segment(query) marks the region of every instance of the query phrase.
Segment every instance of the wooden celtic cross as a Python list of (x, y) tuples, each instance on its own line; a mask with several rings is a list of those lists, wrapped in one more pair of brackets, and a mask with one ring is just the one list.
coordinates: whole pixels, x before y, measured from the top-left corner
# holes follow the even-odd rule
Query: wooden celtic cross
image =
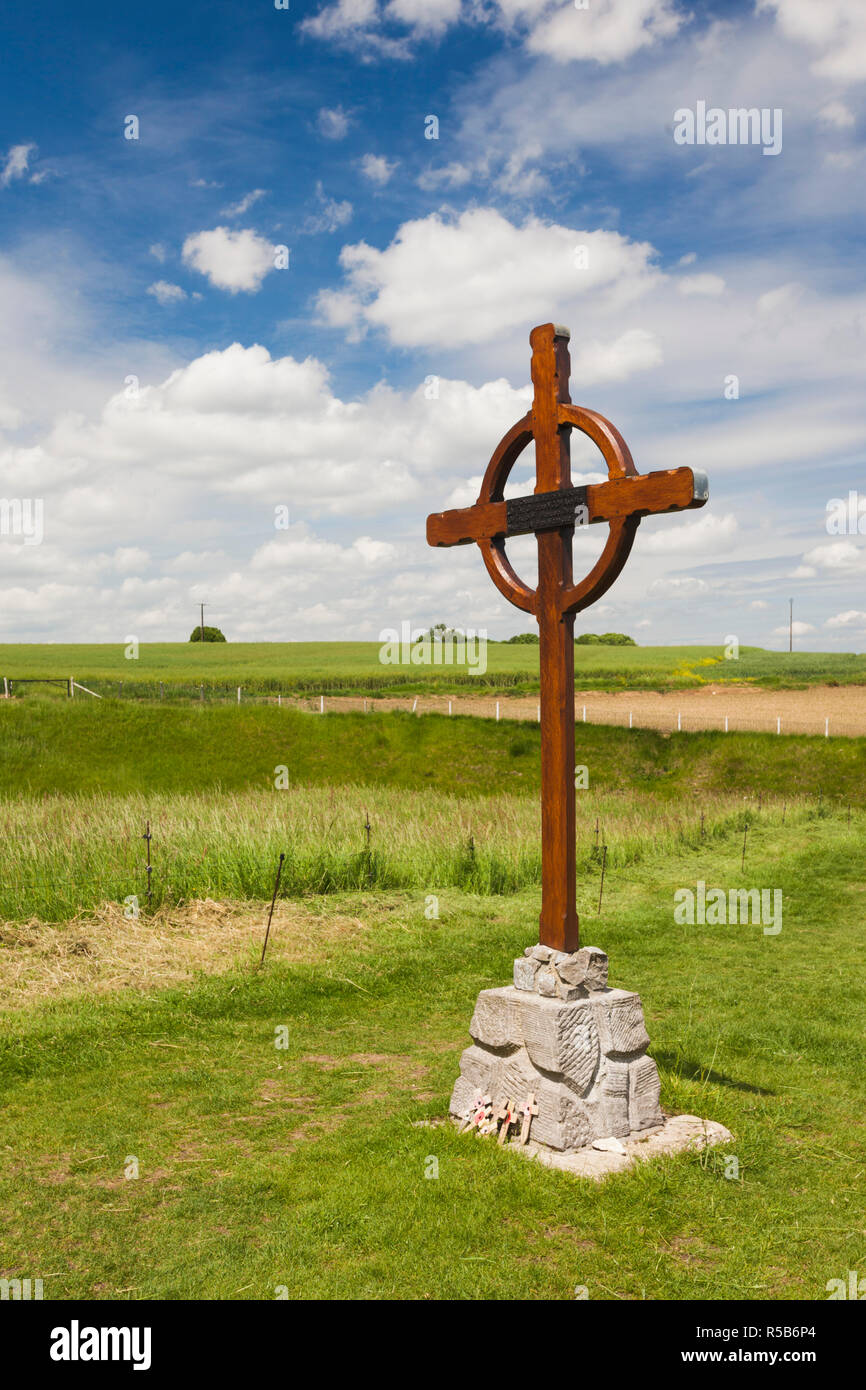
[[(616, 579), (628, 558), (640, 520), (648, 514), (699, 508), (708, 500), (706, 476), (687, 467), (639, 475), (619, 430), (601, 415), (570, 403), (568, 329), (548, 323), (535, 328), (530, 335), (534, 396), (532, 410), (503, 437), (488, 465), (477, 501), (472, 507), (433, 514), (427, 520), (427, 542), (435, 547), (477, 543), (494, 584), (511, 603), (535, 616), (539, 624), (541, 715), (542, 853), (541, 944), (567, 953), (579, 949), (579, 926), (576, 908), (574, 663), (573, 616), (600, 598)], [(608, 469), (607, 482), (573, 488), (570, 473), (570, 431), (575, 427), (599, 447)], [(572, 541), (575, 525), (608, 522), (609, 534), (601, 556), (584, 579), (573, 582)], [(514, 571), (505, 553), (506, 537), (535, 533), (538, 550), (538, 583), (533, 590)], [(534, 439), (536, 456), (535, 495), (504, 500), (504, 487), (519, 454)]]

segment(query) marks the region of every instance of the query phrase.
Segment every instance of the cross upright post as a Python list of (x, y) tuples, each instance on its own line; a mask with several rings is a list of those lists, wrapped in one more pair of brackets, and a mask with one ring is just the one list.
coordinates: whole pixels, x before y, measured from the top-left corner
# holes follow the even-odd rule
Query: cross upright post
[[(574, 612), (562, 612), (562, 597), (572, 582), (572, 526), (537, 532), (538, 560), (537, 613), (539, 636), (541, 727), (541, 824), (543, 873), (540, 942), (562, 952), (575, 952), (579, 945), (579, 920), (576, 907), (574, 665)], [(558, 405), (570, 403), (569, 387), (570, 363), (568, 329), (547, 325), (534, 329), (529, 339), (533, 350), (531, 370), (534, 391), (532, 426), (536, 455), (536, 495), (571, 488), (570, 453), (570, 428), (559, 424)]]

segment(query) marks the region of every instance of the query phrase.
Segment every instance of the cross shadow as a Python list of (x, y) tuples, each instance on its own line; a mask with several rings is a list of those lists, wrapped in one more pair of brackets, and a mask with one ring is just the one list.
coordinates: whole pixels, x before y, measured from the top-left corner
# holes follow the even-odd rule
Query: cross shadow
[(774, 1091), (734, 1079), (713, 1069), (708, 1072), (699, 1063), (684, 1058), (680, 1055), (672, 1052), (661, 1052), (653, 1050), (652, 1054), (659, 1066), (686, 1079), (701, 1081), (708, 1081), (740, 1091), (758, 1095), (767, 1096), (776, 1094)]

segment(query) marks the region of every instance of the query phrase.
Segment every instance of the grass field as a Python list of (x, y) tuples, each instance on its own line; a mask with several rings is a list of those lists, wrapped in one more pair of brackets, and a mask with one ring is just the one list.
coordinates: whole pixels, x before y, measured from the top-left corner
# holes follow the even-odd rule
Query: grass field
[(738, 839), (679, 847), (612, 874), (602, 916), (587, 915), (585, 941), (602, 943), (613, 959), (612, 981), (642, 992), (666, 1109), (717, 1118), (735, 1135), (727, 1149), (658, 1162), (598, 1187), (536, 1166), (441, 1124), (476, 992), (509, 977), (511, 958), (533, 937), (537, 893), (492, 900), (444, 891), (438, 921), (426, 921), (418, 892), (354, 893), (310, 901), (293, 934), (291, 963), (277, 932), (270, 965), (256, 969), (263, 913), (236, 968), (167, 988), (49, 998), (7, 1021), (2, 1037), (4, 1088), (0, 1158), (4, 1276), (45, 1275), (46, 1297), (273, 1298), (285, 1289), (290, 1297), (569, 1299), (584, 1285), (591, 1299), (824, 1298), (826, 1281), (862, 1267), (866, 1249), (862, 1210), (864, 841), (837, 816), (756, 832), (747, 868), (748, 883), (785, 885), (785, 929), (770, 939), (758, 929), (673, 926), (672, 891), (683, 883), (740, 881)]
[[(379, 659), (381, 643), (313, 643), (141, 644), (138, 659), (125, 658), (126, 645), (0, 644), (0, 678), (72, 677), (104, 696), (123, 698), (157, 698), (162, 681), (165, 700), (198, 698), (203, 685), (205, 699), (233, 697), (239, 684), (248, 698), (257, 694), (367, 694), (486, 691), (530, 694), (538, 689), (538, 647), (488, 642), (486, 673), (474, 674), (463, 665), (382, 665)], [(579, 689), (685, 689), (698, 687), (704, 682), (747, 682), (765, 686), (801, 687), (820, 682), (866, 682), (866, 654), (774, 652), (752, 647), (741, 647), (738, 660), (724, 660), (724, 647), (615, 647), (575, 646), (575, 676)], [(35, 693), (65, 698), (63, 688), (20, 686), (15, 693), (25, 699)]]
[[(43, 1278), (46, 1298), (570, 1298), (584, 1285), (592, 1299), (826, 1298), (826, 1284), (866, 1261), (862, 1197), (866, 741), (707, 733), (670, 736), (589, 725), (578, 730), (590, 787), (578, 795), (578, 891), (584, 941), (609, 951), (612, 982), (641, 992), (666, 1109), (719, 1119), (735, 1136), (728, 1148), (656, 1162), (597, 1186), (536, 1165), (442, 1124), (477, 990), (509, 979), (512, 958), (535, 938), (538, 909), (538, 726), (435, 716), (306, 716), (285, 709), (36, 701), (0, 705), (0, 1201), (5, 1212), (0, 1277)], [(673, 920), (673, 893), (698, 881), (783, 890), (783, 930), (769, 937), (757, 926), (683, 926)], [(289, 855), (265, 968), (257, 967), (277, 852)], [(153, 824), (154, 911), (145, 910), (143, 820)], [(609, 852), (601, 913), (595, 824)], [(123, 900), (134, 893), (142, 915), (124, 918)], [(276, 767), (288, 768), (288, 787), (274, 787)]]

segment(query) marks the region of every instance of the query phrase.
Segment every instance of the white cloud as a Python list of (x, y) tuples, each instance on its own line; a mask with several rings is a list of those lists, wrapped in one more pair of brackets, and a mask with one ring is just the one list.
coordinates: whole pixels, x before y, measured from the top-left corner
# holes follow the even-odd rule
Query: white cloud
[(685, 598), (704, 593), (709, 589), (706, 582), (694, 576), (682, 576), (655, 579), (649, 586), (648, 592), (671, 597)]
[(473, 176), (473, 169), (470, 165), (457, 161), (428, 170), (421, 174), (417, 181), (419, 186), (428, 191), (434, 191), (442, 187), (451, 188), (458, 188), (464, 186)]
[(460, 18), (461, 12), (462, 0), (391, 0), (385, 10), (385, 16), (389, 19), (398, 21), (408, 26), (418, 35), (438, 35)]
[(345, 324), (352, 299), (355, 319), (385, 330), (393, 343), (403, 346), (462, 345), (487, 341), (509, 328), (559, 317), (563, 304), (576, 304), (592, 293), (602, 293), (621, 302), (640, 296), (660, 278), (652, 264), (653, 248), (609, 231), (580, 231), (530, 218), (518, 228), (492, 208), (469, 210), (453, 221), (436, 215), (402, 224), (390, 245), (382, 252), (364, 242), (344, 247), (340, 257), (348, 285), (335, 305), (332, 291), (319, 295), (319, 310), (325, 322)]
[(149, 254), (155, 258), (159, 263), (164, 263), (167, 258), (167, 251), (165, 246), (161, 243), (154, 243), (149, 248)]
[(851, 609), (833, 616), (827, 619), (825, 626), (832, 629), (845, 629), (866, 630), (866, 611)]
[(148, 286), (147, 293), (155, 297), (160, 305), (166, 306), (186, 299), (186, 292), (178, 285), (163, 280), (159, 280)]
[(818, 113), (819, 120), (826, 125), (841, 129), (852, 127), (855, 123), (855, 117), (848, 107), (839, 100), (831, 100), (822, 107)]
[(725, 281), (721, 276), (710, 273), (702, 273), (680, 278), (677, 282), (678, 292), (685, 295), (718, 296), (725, 291)]
[(787, 623), (772, 630), (774, 636), (787, 636), (792, 632), (795, 637), (805, 636), (817, 630), (813, 625), (800, 621), (795, 620), (792, 625)]
[(30, 156), (37, 148), (36, 144), (28, 143), (10, 147), (0, 168), (0, 188), (7, 188), (14, 180), (24, 177), (28, 170)]
[(150, 561), (150, 557), (147, 551), (139, 547), (133, 546), (129, 547), (120, 547), (115, 550), (111, 562), (115, 570), (122, 574), (127, 575), (148, 565)]
[(383, 156), (378, 156), (371, 154), (366, 154), (361, 161), (361, 171), (364, 176), (373, 183), (381, 187), (387, 184), (392, 176), (397, 166), (397, 161), (390, 162)]
[[(320, 108), (317, 117), (317, 126), (321, 135), (328, 139), (337, 140), (344, 138), (348, 132), (351, 122), (349, 116), (339, 104), (336, 108)], [(351, 0), (346, 9), (359, 13), (371, 8), (375, 11), (375, 0), (371, 0), (370, 6), (363, 0), (356, 4)], [(305, 21), (311, 32), (317, 32), (313, 27), (314, 21)]]
[[(542, 17), (532, 24), (527, 41), (528, 51), (547, 55), (561, 63), (573, 60), (591, 60), (602, 65), (625, 61), (640, 49), (677, 34), (684, 16), (677, 12), (671, 0), (591, 0), (586, 9), (578, 9), (571, 3), (539, 6), (533, 5), (531, 9), (542, 9)], [(506, 4), (501, 7), (506, 13), (513, 6)]]
[(220, 226), (212, 230), (196, 233), (185, 240), (182, 253), (184, 262), (206, 276), (212, 285), (234, 294), (240, 291), (253, 293), (258, 291), (266, 274), (274, 268), (274, 247), (251, 229), (233, 230)]
[(817, 571), (856, 571), (866, 568), (866, 548), (861, 548), (848, 541), (835, 541), (815, 547), (803, 556), (805, 575), (800, 571), (795, 571), (795, 577), (811, 577)]
[(758, 12), (773, 12), (783, 33), (788, 37), (817, 51), (819, 56), (814, 64), (816, 74), (845, 83), (866, 79), (866, 9), (861, 0), (781, 0), (758, 0)]
[(650, 554), (671, 555), (690, 554), (707, 555), (717, 552), (730, 552), (735, 544), (739, 529), (736, 517), (731, 513), (717, 515), (704, 509), (694, 521), (683, 516), (675, 518), (650, 517), (642, 524), (638, 534), (641, 551)]
[(338, 201), (325, 195), (321, 180), (316, 185), (316, 196), (319, 203), (319, 211), (306, 217), (302, 230), (305, 234), (332, 233), (349, 222), (353, 214), (353, 205), (347, 200)]
[(221, 210), (220, 215), (232, 218), (243, 215), (258, 201), (267, 194), (265, 189), (253, 189), (237, 202)]

